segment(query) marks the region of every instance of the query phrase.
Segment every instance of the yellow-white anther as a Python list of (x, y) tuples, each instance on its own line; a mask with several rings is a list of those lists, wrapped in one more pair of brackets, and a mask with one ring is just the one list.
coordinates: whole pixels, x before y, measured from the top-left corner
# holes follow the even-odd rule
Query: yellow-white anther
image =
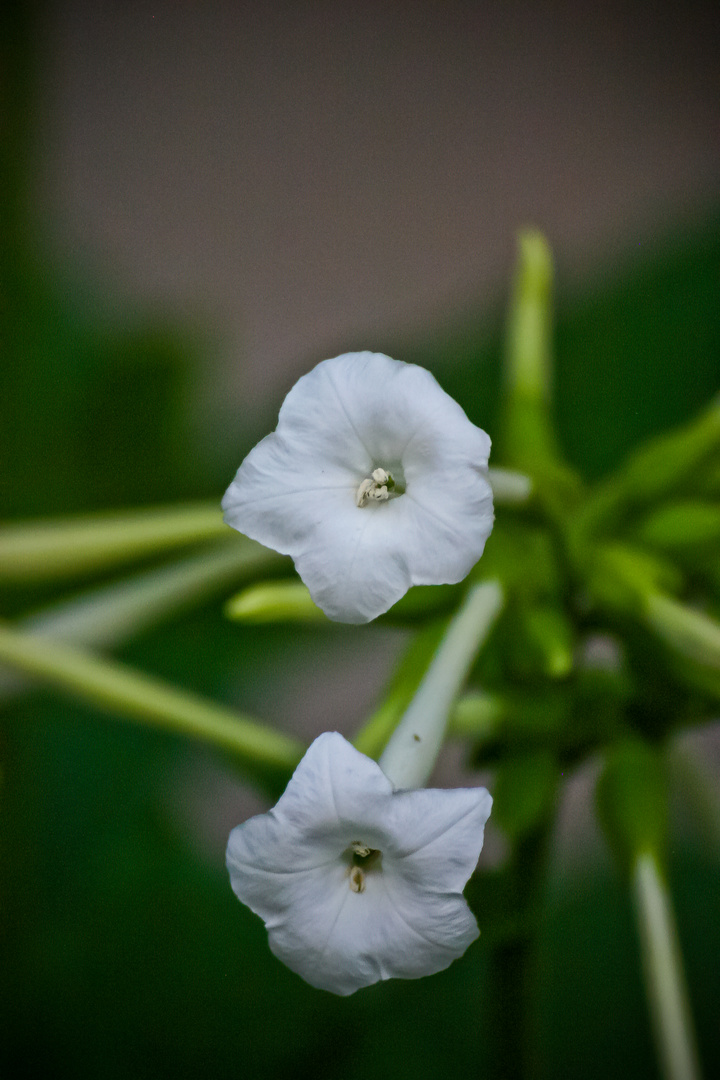
[(356, 492), (356, 505), (360, 507), (364, 506), (370, 501), (384, 501), (389, 498), (388, 483), (392, 486), (392, 477), (383, 469), (379, 467), (372, 472), (371, 477), (363, 479)]

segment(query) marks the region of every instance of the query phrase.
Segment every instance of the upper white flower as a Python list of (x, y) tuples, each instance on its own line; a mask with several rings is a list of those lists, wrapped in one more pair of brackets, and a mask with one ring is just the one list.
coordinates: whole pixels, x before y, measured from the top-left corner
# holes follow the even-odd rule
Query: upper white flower
[(387, 610), (414, 584), (449, 584), (461, 581), (480, 557), (493, 525), (492, 492), (486, 475), (491, 440), (442, 389), (428, 370), (365, 351), (323, 361), (296, 383), (282, 404), (276, 431), (264, 438), (247, 456), (222, 500), (227, 524), (293, 559), (316, 604), (333, 620), (365, 623)]
[(226, 859), (235, 894), (266, 922), (272, 952), (313, 986), (345, 996), (376, 981), (393, 977), (416, 978), (443, 970), (476, 939), (480, 931), (461, 893), (478, 860), (493, 799), (485, 789), (395, 791), (379, 765), (353, 748), (338, 732), (324, 733), (311, 744), (275, 808), (236, 827), (230, 835)]

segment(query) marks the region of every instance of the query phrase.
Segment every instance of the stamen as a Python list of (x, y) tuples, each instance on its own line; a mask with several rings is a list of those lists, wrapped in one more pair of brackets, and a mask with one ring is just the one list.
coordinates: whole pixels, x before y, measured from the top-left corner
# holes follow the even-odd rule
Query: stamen
[(386, 501), (395, 487), (394, 479), (387, 471), (379, 467), (372, 472), (371, 477), (363, 480), (356, 491), (356, 505), (360, 507), (364, 506), (370, 501)]
[(382, 852), (371, 847), (362, 841), (358, 840), (352, 840), (344, 856), (349, 859), (350, 864), (346, 872), (348, 877), (351, 891), (361, 893), (365, 891), (367, 875), (380, 872), (382, 868)]

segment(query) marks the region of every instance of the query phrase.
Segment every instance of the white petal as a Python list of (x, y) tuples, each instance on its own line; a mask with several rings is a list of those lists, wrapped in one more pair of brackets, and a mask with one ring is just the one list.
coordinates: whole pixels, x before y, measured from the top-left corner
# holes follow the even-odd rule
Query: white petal
[(306, 909), (312, 911), (328, 891), (326, 883), (333, 874), (337, 877), (342, 868), (336, 852), (336, 845), (328, 846), (321, 837), (300, 846), (284, 835), (272, 813), (251, 819), (231, 832), (227, 850), (226, 860), (232, 887), (238, 898), (263, 919), (268, 927), (292, 913), (299, 919)]
[(483, 845), (484, 827), (492, 808), (492, 798), (485, 788), (449, 789), (426, 789), (396, 793), (388, 809), (387, 828), (389, 837), (388, 850), (394, 866), (407, 882), (439, 892), (461, 892), (475, 868)]
[(440, 386), (432, 374), (419, 366), (394, 360), (381, 353), (362, 352), (346, 354), (320, 363), (296, 385), (291, 395), (303, 385), (303, 390), (315, 395), (326, 382), (331, 384), (344, 414), (375, 463), (384, 467), (402, 459), (411, 445), (416, 458), (421, 455), (413, 448), (419, 445), (427, 460), (431, 459), (436, 440), (444, 434), (459, 445), (463, 440), (481, 438), (480, 447), (471, 446), (478, 466), (486, 468), (490, 445), (488, 436), (472, 425), (463, 410)]
[(435, 973), (446, 968), (455, 959), (459, 958), (480, 935), (476, 920), (462, 895), (451, 892), (436, 892), (430, 889), (420, 889), (390, 868), (383, 878), (389, 901), (393, 908), (396, 921), (400, 920), (412, 933), (415, 943), (407, 949), (408, 956), (401, 961), (404, 971), (397, 970), (392, 977), (414, 978)]
[(292, 440), (299, 450), (304, 444), (313, 456), (320, 460), (359, 470), (361, 479), (372, 471), (373, 447), (368, 445), (366, 417), (363, 411), (358, 417), (352, 399), (353, 391), (348, 382), (348, 372), (353, 366), (353, 358), (374, 355), (375, 354), (349, 354), (322, 362), (299, 379), (286, 396), (279, 413), (278, 430)]
[(384, 871), (367, 875), (365, 890), (360, 893), (352, 892), (345, 879), (340, 887), (331, 886), (314, 908), (316, 918), (304, 917), (301, 922), (293, 917), (270, 928), (269, 941), (274, 953), (313, 986), (344, 996), (384, 978), (419, 978), (442, 970), (463, 953), (478, 934), (475, 920), (462, 897), (413, 895), (401, 882), (393, 882)]
[(273, 549), (293, 556), (313, 538), (324, 515), (334, 516), (355, 508), (358, 470), (314, 456), (307, 445), (275, 432), (261, 441), (244, 460), (222, 501), (225, 521), (234, 528)]
[(493, 497), (487, 474), (487, 462), (491, 443), (485, 432), (471, 424), (458, 404), (443, 393), (444, 400), (429, 422), (414, 438), (405, 450), (403, 462), (407, 486), (406, 497), (412, 505), (415, 541), (411, 563), (414, 584), (451, 584), (462, 580), (480, 557), (493, 526)]
[(325, 732), (315, 739), (304, 756), (275, 808), (276, 815), (289, 827), (314, 836), (324, 829), (338, 826), (345, 829), (359, 823), (377, 823), (385, 820), (393, 793), (392, 785), (375, 761), (358, 751), (337, 732)]
[(413, 581), (409, 565), (409, 553), (415, 542), (407, 527), (408, 511), (402, 497), (383, 503), (371, 503), (362, 508), (353, 507), (343, 513), (328, 504), (322, 514), (322, 539), (319, 530), (304, 549), (295, 554), (296, 569), (310, 591), (314, 601), (331, 619), (356, 624), (370, 621), (387, 610), (406, 593)]
[(412, 539), (405, 547), (413, 585), (454, 584), (464, 579), (481, 556), (493, 525), (492, 493), (489, 485), (482, 475), (470, 476), (461, 493), (442, 490), (435, 492), (426, 484), (409, 486), (405, 498), (408, 503), (408, 518), (411, 523), (407, 529), (407, 536)]

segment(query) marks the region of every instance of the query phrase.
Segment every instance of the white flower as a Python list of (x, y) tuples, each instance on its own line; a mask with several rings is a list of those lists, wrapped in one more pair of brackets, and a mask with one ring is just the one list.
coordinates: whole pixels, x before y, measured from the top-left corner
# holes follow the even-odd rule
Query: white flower
[(461, 581), (480, 557), (493, 525), (492, 494), (487, 475), (490, 438), (470, 422), (461, 407), (444, 392), (428, 370), (375, 353), (349, 353), (321, 363), (297, 382), (281, 406), (277, 430), (262, 440), (245, 459), (223, 499), (226, 523), (267, 546), (291, 556), (314, 601), (332, 620), (365, 623), (387, 610), (414, 584), (449, 584)]
[(353, 748), (339, 733), (324, 733), (312, 743), (275, 808), (234, 828), (228, 843), (227, 862), (232, 886), (239, 899), (262, 917), (268, 930), (270, 948), (284, 963), (312, 985), (344, 996), (387, 977), (417, 978), (443, 970), (478, 937), (478, 926), (461, 893), (478, 860), (493, 799), (485, 789), (395, 791), (379, 765)]

